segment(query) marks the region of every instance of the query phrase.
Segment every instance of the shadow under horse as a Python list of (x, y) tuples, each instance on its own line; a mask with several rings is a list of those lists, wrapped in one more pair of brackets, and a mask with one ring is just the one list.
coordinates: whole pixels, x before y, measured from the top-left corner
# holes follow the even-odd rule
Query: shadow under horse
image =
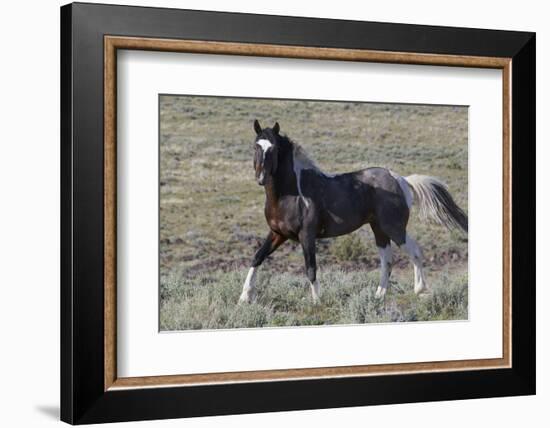
[(266, 189), (265, 218), (270, 229), (264, 242), (253, 258), (240, 298), (240, 302), (252, 302), (256, 296), (256, 277), (257, 269), (267, 257), (288, 239), (300, 242), (303, 251), (307, 276), (311, 286), (312, 298), (316, 303), (320, 298), (320, 286), (316, 276), (316, 264), (315, 243), (317, 238), (331, 238), (351, 233), (365, 224), (369, 224), (373, 231), (381, 262), (380, 283), (376, 292), (376, 297), (383, 298), (388, 287), (392, 266), (392, 241), (407, 252), (414, 266), (414, 291), (418, 294), (427, 289), (423, 268), (422, 252), (417, 242), (406, 231), (411, 207), (414, 202), (419, 203), (421, 218), (434, 220), (450, 229), (456, 228), (468, 233), (468, 217), (454, 201), (445, 183), (433, 177), (420, 175), (403, 177), (386, 168), (372, 167), (352, 172), (334, 175), (324, 173), (299, 145), (280, 133), (280, 127), (277, 122), (272, 128), (262, 128), (257, 120), (253, 123), (256, 134), (254, 145), (254, 169), (257, 182)]

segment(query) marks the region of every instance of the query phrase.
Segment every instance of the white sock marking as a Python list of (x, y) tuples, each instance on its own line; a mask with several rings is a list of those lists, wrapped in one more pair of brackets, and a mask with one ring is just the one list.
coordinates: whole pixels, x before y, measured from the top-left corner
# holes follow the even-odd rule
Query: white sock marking
[(242, 292), (239, 300), (240, 302), (249, 303), (254, 299), (256, 291), (256, 275), (257, 267), (251, 267), (248, 272), (245, 282), (243, 286)]
[(315, 282), (311, 283), (310, 284), (311, 288), (312, 296), (314, 303), (318, 303), (320, 300), (320, 285), (317, 279)]
[(379, 247), (380, 263), (380, 284), (376, 292), (376, 297), (383, 297), (385, 294), (389, 284), (389, 279), (391, 271), (391, 266), (393, 261), (392, 256), (392, 251), (391, 244), (389, 244), (384, 248)]
[(416, 294), (418, 294), (423, 291), (427, 289), (426, 281), (425, 280), (423, 270), (423, 259), (421, 250), (415, 240), (408, 235), (406, 235), (406, 243), (402, 246), (409, 255), (414, 266), (414, 271), (415, 281), (414, 290)]

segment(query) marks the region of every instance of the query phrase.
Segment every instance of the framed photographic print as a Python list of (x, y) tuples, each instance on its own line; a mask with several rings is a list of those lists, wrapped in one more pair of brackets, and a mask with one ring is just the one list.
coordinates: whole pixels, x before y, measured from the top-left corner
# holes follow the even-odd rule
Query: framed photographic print
[(61, 145), (62, 167), (61, 400), (62, 420), (74, 424), (535, 394), (535, 187), (535, 35), (531, 33), (75, 3), (61, 8)]

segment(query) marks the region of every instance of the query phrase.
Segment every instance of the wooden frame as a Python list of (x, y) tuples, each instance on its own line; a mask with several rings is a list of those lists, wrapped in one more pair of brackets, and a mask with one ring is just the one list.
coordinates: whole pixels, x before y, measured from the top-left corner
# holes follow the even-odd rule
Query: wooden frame
[[(173, 11), (127, 7), (77, 4), (62, 7), (62, 192), (66, 198), (62, 209), (62, 419), (72, 423), (171, 417), (380, 403), (534, 393), (534, 261), (520, 258), (517, 250), (533, 253), (534, 210), (528, 211), (535, 198), (528, 192), (520, 194), (514, 189), (534, 181), (534, 118), (521, 110), (534, 111), (534, 34), (321, 20), (185, 11)], [(136, 378), (116, 378), (116, 53), (117, 49), (125, 49), (299, 58), (496, 68), (503, 72), (503, 270), (503, 358), (491, 359), (264, 371)], [(212, 409), (200, 398), (204, 393), (212, 397), (239, 392), (247, 396), (271, 385), (288, 394), (291, 379), (293, 391), (322, 386), (326, 389), (348, 386), (358, 391), (385, 381), (389, 393), (397, 379), (419, 386), (428, 381), (438, 384), (423, 394), (375, 397), (372, 393), (343, 400), (332, 391), (324, 402), (309, 401), (294, 391), (295, 401), (281, 399), (244, 408), (234, 400)], [(197, 29), (199, 34), (162, 32), (163, 24), (194, 22), (205, 23), (214, 20), (223, 28), (229, 21), (240, 20), (245, 29), (254, 30), (258, 18), (268, 30), (252, 40), (246, 40), (244, 33), (224, 38), (214, 30)], [(301, 38), (282, 43), (274, 29), (283, 24), (296, 28), (305, 22), (311, 27)], [(152, 395), (154, 400), (171, 401), (170, 410), (163, 413), (151, 408), (129, 408), (129, 403), (141, 402)], [(355, 30), (355, 37), (339, 39), (335, 30), (319, 47), (316, 40), (327, 28)], [(384, 40), (383, 34), (391, 33), (396, 39), (388, 47), (381, 41), (373, 46), (351, 46), (363, 43), (366, 32)], [(443, 47), (413, 46), (415, 33), (444, 40)], [(105, 14), (126, 15), (130, 17), (117, 28), (106, 28), (100, 18)], [(92, 101), (83, 85), (92, 81), (97, 86), (103, 80), (103, 100), (96, 96)], [(77, 61), (73, 53), (85, 42), (94, 44), (94, 52)], [(499, 383), (499, 389), (488, 385), (472, 393), (467, 391), (468, 382)], [(101, 216), (90, 224), (79, 209), (85, 206)], [(156, 21), (152, 29), (140, 28), (137, 23), (145, 15)], [(102, 358), (84, 359), (83, 347), (91, 346)], [(96, 291), (104, 297), (91, 304), (80, 299)], [(492, 49), (477, 48), (475, 38), (485, 37)], [(79, 155), (91, 150), (93, 154), (91, 164), (85, 165)], [(82, 264), (93, 270), (92, 278), (82, 278)], [(512, 142), (520, 131), (522, 135), (523, 152)], [(102, 239), (88, 235), (83, 228), (102, 232)], [(190, 406), (177, 407), (177, 401), (183, 394)], [(94, 131), (92, 138), (83, 138), (81, 132), (92, 127)], [(85, 15), (93, 23), (85, 29), (80, 25)], [(102, 316), (85, 317), (101, 307)], [(93, 246), (93, 251), (78, 246), (81, 241)], [(452, 380), (454, 392), (442, 390)], [(91, 101), (91, 107), (83, 109), (83, 100)], [(525, 294), (518, 294), (519, 283)], [(457, 388), (457, 379), (465, 388)], [(92, 71), (82, 71), (86, 64)], [(145, 388), (163, 386), (162, 390)], [(79, 178), (92, 179), (86, 183)]]
[[(239, 382), (280, 379), (296, 379), (405, 373), (511, 367), (510, 279), (511, 275), (510, 256), (511, 246), (509, 225), (511, 208), (510, 201), (511, 183), (509, 150), (510, 146), (510, 58), (418, 54), (346, 49), (338, 49), (255, 44), (125, 37), (115, 36), (105, 36), (105, 127), (105, 260), (105, 389), (168, 385), (189, 385), (193, 384)], [(116, 167), (116, 49), (130, 49), (192, 53), (259, 56), (356, 61), (491, 68), (501, 69), (503, 74), (503, 169), (504, 173), (503, 200), (503, 261), (504, 278), (503, 287), (503, 357), (499, 359), (486, 359), (400, 364), (330, 367), (307, 369), (278, 370), (130, 378), (116, 378), (116, 277)]]

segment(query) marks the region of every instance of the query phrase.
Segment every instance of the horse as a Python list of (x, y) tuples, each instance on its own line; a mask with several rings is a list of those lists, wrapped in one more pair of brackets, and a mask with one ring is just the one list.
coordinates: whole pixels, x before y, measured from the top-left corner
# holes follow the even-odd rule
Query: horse
[(414, 267), (414, 291), (417, 295), (427, 289), (423, 268), (423, 255), (418, 243), (406, 231), (411, 207), (415, 201), (419, 204), (421, 219), (430, 219), (450, 229), (454, 228), (468, 233), (468, 217), (453, 199), (446, 184), (437, 178), (421, 175), (401, 176), (391, 170), (381, 167), (370, 167), (356, 171), (333, 175), (323, 172), (300, 145), (281, 133), (278, 121), (272, 128), (262, 128), (256, 119), (254, 125), (255, 134), (253, 164), (257, 183), (265, 188), (265, 218), (270, 229), (265, 240), (254, 256), (245, 280), (239, 302), (251, 303), (256, 298), (256, 276), (258, 268), (268, 256), (289, 239), (300, 243), (303, 251), (306, 274), (310, 284), (312, 299), (317, 304), (320, 300), (320, 285), (316, 276), (316, 240), (320, 238), (330, 238), (348, 234), (367, 224), (371, 226), (379, 253), (380, 261), (380, 281), (375, 296), (383, 300), (388, 288), (392, 265), (392, 241), (407, 252)]

